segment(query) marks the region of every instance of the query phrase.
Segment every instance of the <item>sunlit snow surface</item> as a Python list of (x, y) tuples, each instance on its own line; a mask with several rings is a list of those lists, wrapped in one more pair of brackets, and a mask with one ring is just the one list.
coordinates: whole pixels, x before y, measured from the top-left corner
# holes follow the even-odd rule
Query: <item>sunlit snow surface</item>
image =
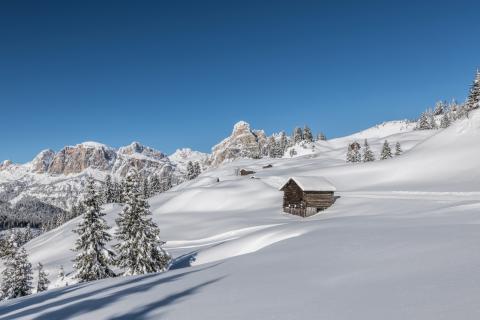
[[(290, 159), (237, 161), (205, 173), (199, 178), (151, 199), (151, 209), (170, 251), (176, 259), (171, 271), (163, 274), (119, 278), (78, 285), (68, 278), (69, 286), (23, 298), (0, 303), (0, 319), (302, 319), (478, 319), (480, 315), (480, 187), (480, 114), (476, 112), (446, 130), (431, 131), (393, 130), (388, 124), (348, 137), (317, 143), (313, 152)], [(334, 205), (323, 213), (305, 219), (281, 213), (282, 193), (277, 190), (289, 176), (323, 176), (335, 185), (339, 197)], [(67, 274), (71, 272), (75, 236), (71, 231), (79, 221), (74, 220), (59, 228), (36, 238), (27, 245), (32, 264), (42, 260), (52, 281), (52, 287), (63, 285), (56, 280), (58, 266), (62, 264)], [(399, 140), (406, 154), (393, 159), (366, 164), (344, 164), (347, 143), (367, 138), (377, 156), (385, 137), (393, 144)], [(115, 204), (105, 207), (109, 224), (113, 226), (115, 217), (121, 208)], [(233, 176), (236, 168), (247, 168), (256, 171), (255, 178)], [(261, 169), (270, 162), (274, 168)]]

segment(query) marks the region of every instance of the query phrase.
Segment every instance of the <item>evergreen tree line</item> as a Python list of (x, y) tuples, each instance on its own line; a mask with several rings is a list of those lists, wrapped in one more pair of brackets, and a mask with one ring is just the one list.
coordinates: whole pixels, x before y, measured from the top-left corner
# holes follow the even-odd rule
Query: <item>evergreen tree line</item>
[(197, 160), (196, 162), (188, 161), (187, 166), (186, 179), (188, 180), (192, 180), (199, 176), (201, 174), (202, 170), (200, 163)]
[(429, 109), (422, 113), (417, 121), (416, 128), (418, 130), (428, 130), (442, 128), (446, 128), (451, 125), (454, 121), (468, 117), (468, 113), (472, 110), (480, 107), (480, 72), (478, 69), (475, 78), (469, 90), (469, 93), (466, 102), (463, 104), (459, 104), (454, 100), (449, 104), (444, 101), (438, 101), (433, 110)]
[[(143, 181), (138, 173), (134, 172), (125, 178), (125, 186), (122, 197), (124, 203), (122, 212), (116, 220), (117, 230), (113, 236), (109, 232), (109, 227), (104, 219), (104, 213), (100, 210), (101, 194), (96, 191), (93, 179), (89, 180), (83, 205), (85, 208), (82, 221), (74, 231), (78, 236), (74, 249), (77, 253), (74, 262), (75, 278), (80, 282), (84, 282), (117, 276), (112, 268), (115, 266), (123, 270), (123, 275), (132, 275), (166, 271), (169, 267), (172, 258), (161, 246), (165, 243), (160, 240), (160, 231), (157, 225), (152, 220), (148, 202), (144, 192)], [(106, 244), (114, 238), (118, 242), (111, 251)]]
[[(25, 240), (18, 233), (10, 232), (2, 244), (1, 257), (4, 261), (4, 269), (1, 274), (0, 293), (0, 300), (5, 300), (25, 296), (31, 294), (33, 288), (32, 283), (33, 276), (32, 265), (28, 260), (28, 256), (25, 248), (21, 245)], [(36, 292), (41, 292), (46, 290), (49, 283), (48, 274), (43, 271), (43, 266), (40, 262), (37, 267), (38, 277), (37, 275), (38, 282), (37, 280)]]
[(62, 209), (33, 198), (26, 197), (12, 205), (7, 202), (0, 201), (0, 230), (3, 229), (24, 228), (28, 226), (35, 228), (41, 228), (46, 219), (58, 214), (65, 213)]
[[(143, 182), (138, 173), (134, 173), (127, 176), (122, 196), (124, 202), (123, 209), (116, 221), (117, 229), (113, 237), (109, 232), (109, 227), (106, 222), (101, 207), (104, 200), (105, 190), (99, 191), (95, 188), (95, 183), (92, 177), (88, 179), (84, 198), (77, 208), (82, 208), (82, 220), (74, 231), (78, 236), (73, 249), (76, 253), (73, 267), (75, 271), (74, 277), (80, 282), (85, 282), (118, 276), (112, 269), (115, 266), (123, 270), (123, 275), (133, 275), (167, 271), (171, 262), (171, 257), (162, 247), (164, 243), (160, 238), (160, 230), (152, 219), (147, 200), (145, 196)], [(1, 251), (4, 262), (5, 268), (1, 275), (2, 281), (0, 287), (0, 299), (11, 299), (31, 294), (33, 288), (32, 284), (33, 274), (32, 267), (25, 248), (20, 245), (23, 240), (17, 233), (11, 232), (1, 243)], [(37, 267), (38, 276), (36, 291), (40, 292), (48, 289), (49, 282), (48, 275), (43, 269), (43, 265), (39, 263)], [(114, 238), (118, 241), (113, 250), (109, 249), (106, 245)], [(59, 276), (65, 278), (62, 265)]]
[[(348, 146), (346, 158), (346, 163), (369, 162), (376, 160), (375, 156), (370, 147), (367, 140), (365, 138), (362, 153), (362, 148), (358, 142), (354, 142)], [(379, 160), (385, 160), (393, 157), (394, 156), (400, 156), (403, 152), (400, 142), (396, 142), (395, 147), (395, 151), (393, 154), (389, 142), (385, 140), (381, 151), (379, 155)]]
[(5, 257), (10, 250), (12, 243), (16, 243), (16, 245), (21, 246), (34, 238), (39, 235), (38, 230), (34, 230), (27, 225), (27, 228), (21, 229), (11, 229), (7, 232), (1, 235), (0, 236), (0, 259)]
[(322, 132), (318, 133), (315, 138), (310, 128), (306, 124), (303, 128), (295, 127), (291, 136), (287, 136), (282, 130), (278, 136), (270, 136), (267, 140), (262, 152), (262, 155), (267, 157), (274, 158), (280, 158), (284, 156), (286, 149), (296, 144), (304, 142), (311, 142), (323, 140), (326, 140), (326, 136)]
[[(117, 203), (124, 204), (124, 194), (126, 186), (125, 179), (119, 182), (114, 181), (111, 175), (107, 175), (99, 194), (99, 200), (101, 204)], [(139, 176), (141, 180), (141, 189), (145, 198), (151, 197), (159, 193), (169, 190), (173, 185), (172, 174), (166, 174), (161, 179), (157, 173), (149, 176)], [(68, 211), (58, 212), (42, 222), (41, 227), (43, 232), (49, 231), (62, 225), (72, 219), (77, 217), (83, 213), (85, 209), (82, 201), (80, 201), (76, 204)]]

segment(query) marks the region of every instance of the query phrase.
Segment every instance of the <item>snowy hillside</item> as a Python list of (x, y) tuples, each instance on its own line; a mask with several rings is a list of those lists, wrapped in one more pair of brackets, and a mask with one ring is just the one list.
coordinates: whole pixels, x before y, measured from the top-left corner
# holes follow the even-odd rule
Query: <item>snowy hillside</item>
[[(54, 286), (63, 285), (56, 280), (59, 265), (64, 265), (69, 287), (53, 289), (40, 294), (0, 303), (0, 319), (193, 319), (477, 319), (480, 315), (478, 290), (480, 283), (478, 247), (480, 240), (479, 218), (480, 200), (480, 150), (475, 146), (480, 138), (480, 112), (474, 111), (468, 119), (459, 120), (447, 129), (415, 131), (406, 123), (386, 124), (348, 137), (316, 142), (312, 152), (292, 158), (233, 161), (205, 172), (200, 177), (150, 199), (151, 209), (169, 249), (176, 260), (171, 271), (163, 274), (118, 278), (78, 285), (71, 279), (74, 234), (70, 231), (79, 223), (76, 219), (29, 242), (27, 248), (32, 263), (43, 262)], [(324, 176), (336, 186), (338, 198), (333, 206), (323, 213), (305, 219), (281, 213), (282, 194), (278, 189), (289, 176)], [(406, 152), (389, 160), (355, 164), (344, 164), (347, 144), (366, 138), (377, 156), (384, 140), (399, 141)], [(114, 220), (121, 208), (115, 204), (105, 208), (109, 225), (114, 227)], [(248, 168), (255, 171), (255, 179), (233, 175), (236, 168)], [(271, 169), (262, 167), (272, 163)]]

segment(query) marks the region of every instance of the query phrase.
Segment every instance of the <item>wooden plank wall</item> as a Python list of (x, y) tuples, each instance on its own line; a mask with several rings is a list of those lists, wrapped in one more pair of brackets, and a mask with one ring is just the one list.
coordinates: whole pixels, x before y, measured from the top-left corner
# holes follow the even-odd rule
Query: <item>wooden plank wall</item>
[(306, 203), (307, 208), (308, 207), (327, 208), (331, 206), (334, 202), (334, 197), (333, 192), (303, 192), (303, 198)]

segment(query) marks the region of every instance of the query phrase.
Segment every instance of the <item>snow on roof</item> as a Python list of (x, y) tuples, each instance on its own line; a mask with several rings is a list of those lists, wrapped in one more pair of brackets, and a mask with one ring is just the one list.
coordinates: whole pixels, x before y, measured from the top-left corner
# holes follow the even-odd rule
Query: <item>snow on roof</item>
[(290, 177), (280, 189), (281, 191), (286, 185), (291, 179), (304, 191), (337, 191), (334, 185), (324, 177), (312, 176), (296, 176), (294, 177)]

